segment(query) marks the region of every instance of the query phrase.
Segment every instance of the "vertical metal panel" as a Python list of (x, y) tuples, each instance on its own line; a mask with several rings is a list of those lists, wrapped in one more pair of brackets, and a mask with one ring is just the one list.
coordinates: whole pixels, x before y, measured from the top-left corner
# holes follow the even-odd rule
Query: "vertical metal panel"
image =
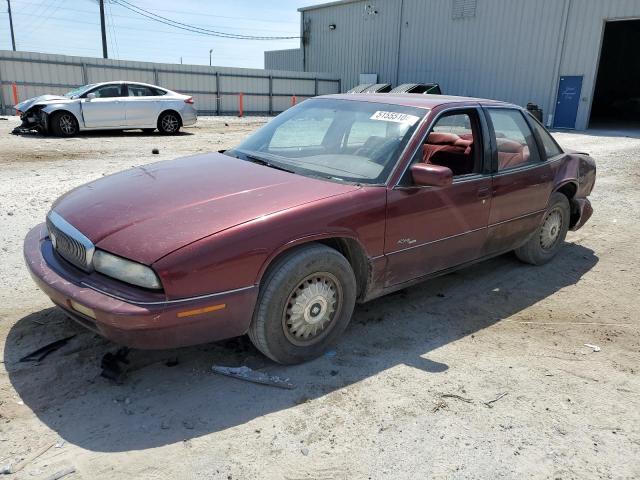
[(264, 56), (264, 63), (265, 69), (295, 71), (303, 71), (302, 49), (299, 48), (295, 49), (278, 50), (270, 51), (265, 51)]
[[(193, 96), (199, 110), (208, 112), (237, 112), (237, 93), (244, 92), (244, 105), (247, 112), (269, 112), (271, 108), (277, 111), (283, 105), (290, 106), (290, 96), (294, 94), (304, 97), (314, 95), (316, 80), (322, 93), (335, 93), (339, 91), (339, 80), (336, 75), (310, 72), (267, 70), (125, 61), (23, 52), (0, 51), (0, 70), (2, 74), (2, 103), (7, 107), (13, 105), (10, 83), (19, 82), (20, 100), (47, 93), (61, 94), (78, 85), (113, 80), (138, 81), (155, 84)], [(287, 98), (270, 108), (269, 95), (271, 82), (273, 87), (273, 92)], [(219, 98), (218, 92), (227, 92)]]
[[(380, 82), (394, 82), (396, 73), (401, 0), (380, 0), (373, 2), (354, 2), (303, 12), (304, 19), (308, 24), (309, 43), (306, 49), (306, 59), (307, 71), (326, 71), (339, 74), (344, 85), (348, 89), (358, 83), (359, 73), (377, 73)], [(335, 29), (330, 29), (329, 25), (335, 25)]]
[[(548, 116), (555, 108), (558, 78), (562, 75), (584, 75), (583, 94), (575, 127), (581, 129), (587, 126), (598, 63), (604, 23), (608, 19), (640, 18), (640, 0), (478, 0), (475, 4), (475, 15), (455, 18), (452, 0), (365, 0), (303, 10), (303, 21), (308, 22), (309, 42), (305, 45), (307, 69), (337, 73), (347, 89), (358, 83), (358, 73), (377, 73), (381, 82), (439, 82), (446, 94), (494, 98), (524, 105), (530, 101), (539, 104)], [(331, 24), (336, 24), (335, 30), (328, 29)]]

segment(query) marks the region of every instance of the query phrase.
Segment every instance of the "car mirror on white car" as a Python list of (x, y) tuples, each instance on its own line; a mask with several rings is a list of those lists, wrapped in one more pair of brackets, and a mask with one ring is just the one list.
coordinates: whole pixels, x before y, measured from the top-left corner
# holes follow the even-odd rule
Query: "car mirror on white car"
[(96, 98), (96, 94), (92, 92), (86, 95), (86, 98), (87, 100), (91, 100)]

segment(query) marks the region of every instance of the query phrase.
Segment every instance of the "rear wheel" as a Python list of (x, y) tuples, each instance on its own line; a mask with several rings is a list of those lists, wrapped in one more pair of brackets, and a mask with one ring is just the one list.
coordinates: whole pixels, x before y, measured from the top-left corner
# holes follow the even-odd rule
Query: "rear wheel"
[(161, 114), (158, 120), (158, 129), (162, 134), (169, 135), (178, 133), (181, 126), (181, 121), (179, 116), (177, 113), (170, 111)]
[(76, 135), (79, 130), (78, 122), (77, 121), (73, 114), (64, 111), (62, 112), (58, 112), (53, 115), (50, 122), (52, 132), (57, 136), (66, 137), (70, 137)]
[(569, 202), (566, 196), (556, 192), (552, 196), (548, 207), (541, 224), (531, 238), (522, 246), (515, 250), (517, 257), (524, 262), (536, 265), (541, 265), (551, 260), (561, 248), (564, 243), (569, 226), (570, 216), (570, 209)]
[(337, 340), (349, 323), (356, 300), (356, 282), (354, 273), (345, 257), (335, 250), (321, 244), (309, 244), (294, 250), (280, 258), (268, 271), (263, 281), (248, 336), (259, 350), (274, 361), (284, 364), (296, 364), (318, 357)]

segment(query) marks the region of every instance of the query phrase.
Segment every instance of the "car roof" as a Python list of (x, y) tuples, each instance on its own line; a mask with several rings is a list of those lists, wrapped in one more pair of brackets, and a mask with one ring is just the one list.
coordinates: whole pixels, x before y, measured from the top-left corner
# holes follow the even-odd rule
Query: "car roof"
[(341, 99), (355, 101), (382, 103), (428, 109), (432, 109), (439, 106), (444, 105), (478, 103), (482, 105), (499, 106), (521, 109), (521, 107), (510, 103), (494, 100), (469, 97), (445, 95), (418, 94), (404, 93), (400, 94), (384, 93), (352, 94), (341, 94), (325, 95), (317, 98), (324, 98)]

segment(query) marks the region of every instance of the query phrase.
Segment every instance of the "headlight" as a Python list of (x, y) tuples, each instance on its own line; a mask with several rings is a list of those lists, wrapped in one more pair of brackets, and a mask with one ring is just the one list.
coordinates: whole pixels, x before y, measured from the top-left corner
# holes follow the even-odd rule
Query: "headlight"
[(101, 250), (96, 250), (93, 256), (93, 266), (96, 271), (127, 283), (150, 289), (160, 289), (161, 285), (160, 280), (152, 269), (144, 265), (114, 255)]

